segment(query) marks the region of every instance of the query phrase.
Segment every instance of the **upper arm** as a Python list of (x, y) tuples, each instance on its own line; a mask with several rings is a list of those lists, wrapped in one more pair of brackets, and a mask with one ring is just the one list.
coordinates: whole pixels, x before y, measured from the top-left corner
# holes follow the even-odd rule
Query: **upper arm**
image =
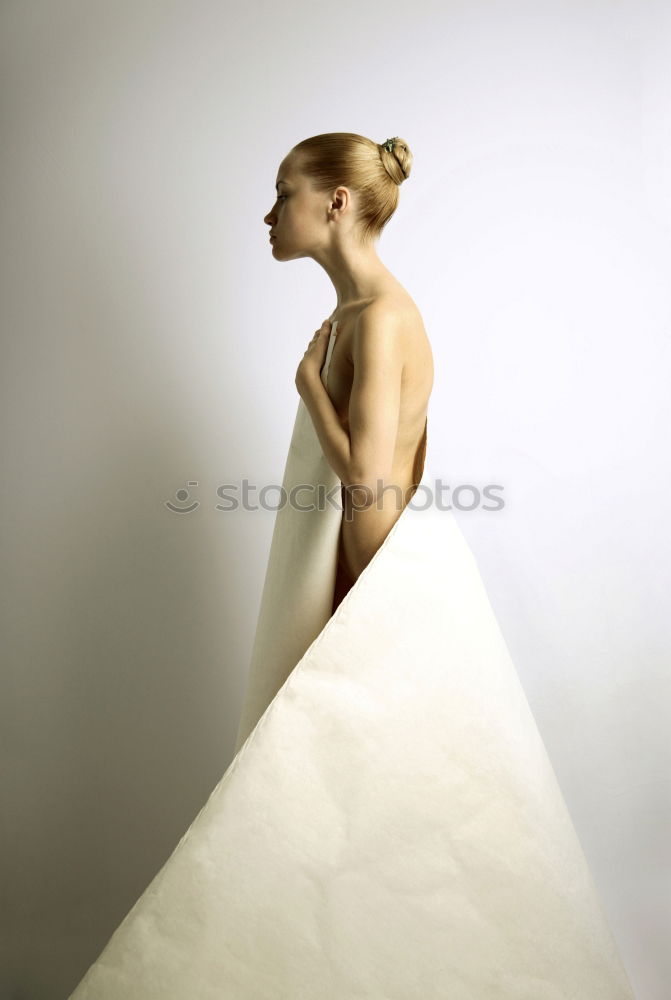
[(377, 478), (387, 481), (392, 469), (399, 421), (403, 364), (400, 316), (393, 308), (376, 303), (362, 310), (357, 320), (352, 343), (353, 376), (348, 415), (350, 438), (350, 475), (352, 482), (368, 484), (377, 494)]

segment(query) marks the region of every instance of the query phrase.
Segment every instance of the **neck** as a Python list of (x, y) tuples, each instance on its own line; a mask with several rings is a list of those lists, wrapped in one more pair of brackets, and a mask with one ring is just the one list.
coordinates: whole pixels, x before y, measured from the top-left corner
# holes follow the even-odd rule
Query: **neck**
[(315, 258), (324, 269), (331, 280), (336, 291), (337, 303), (334, 312), (338, 312), (349, 305), (375, 295), (380, 288), (383, 280), (390, 277), (390, 273), (378, 256), (375, 247), (371, 245), (366, 247), (352, 246), (334, 246)]

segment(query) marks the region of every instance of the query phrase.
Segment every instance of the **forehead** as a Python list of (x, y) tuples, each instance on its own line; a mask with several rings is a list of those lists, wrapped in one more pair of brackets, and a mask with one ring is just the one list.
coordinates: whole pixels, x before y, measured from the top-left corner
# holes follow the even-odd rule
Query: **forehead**
[(276, 187), (283, 184), (291, 184), (296, 183), (297, 178), (293, 172), (285, 169), (280, 169), (277, 174)]
[(288, 184), (296, 185), (300, 183), (304, 178), (300, 171), (300, 166), (295, 157), (287, 156), (280, 164), (277, 174), (276, 181), (276, 187), (280, 184), (284, 182)]

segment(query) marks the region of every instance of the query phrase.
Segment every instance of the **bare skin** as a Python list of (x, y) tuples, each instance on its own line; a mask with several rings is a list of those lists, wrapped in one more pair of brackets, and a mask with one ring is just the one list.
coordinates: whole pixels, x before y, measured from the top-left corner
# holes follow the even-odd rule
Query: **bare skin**
[(356, 217), (356, 194), (344, 185), (326, 193), (315, 190), (311, 178), (300, 171), (300, 159), (291, 152), (280, 165), (277, 180), (278, 200), (264, 219), (276, 237), (271, 243), (276, 259), (287, 260), (310, 256), (326, 270), (336, 289), (337, 305), (330, 319), (338, 322), (326, 388), (320, 379), (331, 328), (328, 323), (313, 337), (297, 370), (296, 385), (309, 411), (325, 455), (343, 485), (343, 508), (339, 555), (345, 573), (339, 573), (340, 599), (374, 556), (412, 496), (423, 471), (427, 413), (434, 375), (431, 347), (420, 314), (412, 298), (377, 256), (376, 243), (363, 243)]
[[(400, 367), (400, 386), (396, 405), (386, 411), (392, 442), (390, 467), (379, 491), (376, 484), (370, 483), (366, 465), (361, 479), (367, 486), (357, 489), (353, 482), (342, 484), (343, 516), (340, 540), (340, 559), (350, 577), (355, 580), (375, 554), (414, 493), (423, 471), (427, 409), (433, 383), (433, 363), (431, 349), (420, 314), (408, 294), (390, 274), (390, 281), (372, 298), (361, 303), (353, 303), (341, 311), (336, 310), (332, 318), (338, 320), (335, 343), (328, 373), (328, 392), (341, 424), (353, 440), (358, 435), (371, 437), (371, 447), (377, 448), (374, 414), (382, 412), (382, 404), (375, 383), (362, 404), (353, 393), (355, 362), (360, 359), (361, 369), (360, 387), (365, 387), (370, 378), (365, 365), (375, 365), (375, 354), (361, 350), (359, 342), (367, 333), (357, 322), (363, 311), (374, 302), (390, 309), (401, 319), (398, 338), (394, 338), (394, 354), (389, 367)], [(386, 447), (381, 438), (380, 447)]]

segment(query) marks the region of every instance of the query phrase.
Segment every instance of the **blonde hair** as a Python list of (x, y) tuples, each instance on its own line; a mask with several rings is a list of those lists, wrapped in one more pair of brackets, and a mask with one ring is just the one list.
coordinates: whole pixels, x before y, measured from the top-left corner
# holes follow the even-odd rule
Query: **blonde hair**
[[(410, 174), (413, 158), (407, 143), (400, 136), (381, 144), (359, 134), (344, 132), (318, 134), (299, 142), (292, 150), (298, 157), (298, 166), (302, 173), (310, 176), (316, 189), (328, 191), (342, 184), (357, 192), (359, 203), (357, 219), (361, 224), (363, 243), (378, 238), (397, 207), (399, 198), (399, 186)], [(387, 147), (392, 144), (392, 151)]]

